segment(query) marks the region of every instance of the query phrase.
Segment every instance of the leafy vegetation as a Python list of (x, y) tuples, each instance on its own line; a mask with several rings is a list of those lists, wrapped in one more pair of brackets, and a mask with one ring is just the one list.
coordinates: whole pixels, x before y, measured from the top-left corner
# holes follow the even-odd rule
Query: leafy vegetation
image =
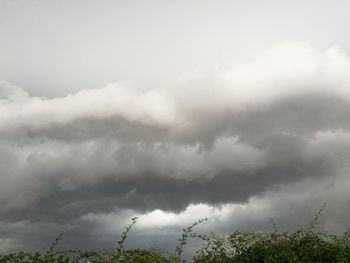
[(324, 209), (324, 205), (310, 223), (308, 227), (292, 232), (279, 232), (273, 222), (273, 231), (269, 233), (264, 233), (241, 231), (236, 231), (227, 236), (217, 236), (214, 234), (206, 235), (198, 234), (193, 231), (196, 226), (207, 220), (205, 219), (198, 220), (188, 227), (184, 228), (177, 245), (173, 254), (165, 255), (159, 251), (154, 249), (146, 249), (138, 248), (126, 249), (124, 244), (132, 227), (136, 222), (137, 218), (132, 218), (132, 222), (126, 228), (117, 244), (116, 248), (112, 250), (98, 251), (59, 250), (58, 246), (63, 237), (63, 233), (60, 233), (49, 248), (46, 253), (32, 252), (20, 252), (0, 255), (0, 263), (21, 262), (29, 263), (33, 262), (38, 263), (78, 263), (82, 262), (97, 263), (154, 263), (170, 263), (187, 262), (181, 257), (190, 237), (202, 240), (202, 248), (197, 251), (190, 262), (205, 263), (267, 263), (284, 262), (288, 263), (311, 262), (328, 263), (337, 262), (350, 262), (350, 230), (341, 235), (330, 235), (326, 233), (316, 233), (314, 230)]

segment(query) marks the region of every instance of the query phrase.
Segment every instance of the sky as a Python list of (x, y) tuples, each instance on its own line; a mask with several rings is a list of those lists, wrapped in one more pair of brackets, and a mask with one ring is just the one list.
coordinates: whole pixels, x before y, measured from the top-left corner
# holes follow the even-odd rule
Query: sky
[[(138, 220), (127, 241), (128, 246), (157, 247), (172, 252), (183, 227), (207, 216), (209, 220), (198, 227), (199, 232), (225, 234), (238, 230), (270, 231), (272, 217), (279, 229), (292, 230), (307, 225), (325, 202), (326, 208), (318, 228), (337, 234), (348, 228), (350, 195), (350, 38), (348, 32), (350, 3), (346, 1), (249, 0), (217, 1), (198, 0), (174, 1), (86, 1), (0, 0), (0, 251), (27, 249), (46, 249), (59, 232), (65, 231), (62, 247), (94, 248), (101, 249), (114, 247), (120, 234), (133, 216), (138, 216)], [(198, 245), (194, 240), (187, 249), (188, 254)]]

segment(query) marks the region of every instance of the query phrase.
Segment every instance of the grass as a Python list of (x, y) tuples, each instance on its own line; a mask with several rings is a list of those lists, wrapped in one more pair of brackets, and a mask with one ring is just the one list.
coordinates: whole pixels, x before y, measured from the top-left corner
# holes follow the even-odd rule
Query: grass
[(197, 251), (190, 262), (205, 263), (271, 263), (284, 262), (288, 263), (307, 262), (322, 262), (326, 263), (339, 262), (350, 262), (350, 230), (340, 235), (330, 235), (326, 233), (321, 233), (314, 231), (325, 207), (323, 206), (312, 220), (308, 226), (293, 232), (279, 232), (273, 222), (273, 230), (269, 233), (263, 233), (243, 231), (236, 231), (226, 236), (218, 236), (212, 233), (209, 235), (204, 235), (193, 232), (195, 227), (208, 219), (202, 219), (183, 229), (174, 252), (169, 255), (165, 255), (158, 250), (138, 248), (126, 249), (124, 245), (128, 235), (132, 227), (136, 222), (138, 218), (132, 218), (132, 222), (127, 226), (115, 248), (111, 250), (101, 251), (59, 250), (58, 246), (63, 237), (63, 233), (59, 234), (49, 248), (46, 253), (32, 252), (20, 252), (0, 255), (0, 263), (24, 262), (28, 263), (32, 262), (41, 263), (75, 263), (81, 262), (100, 263), (130, 263), (134, 262), (147, 263), (171, 263), (186, 262), (182, 258), (183, 251), (188, 242), (189, 238), (201, 239), (202, 243), (202, 248)]

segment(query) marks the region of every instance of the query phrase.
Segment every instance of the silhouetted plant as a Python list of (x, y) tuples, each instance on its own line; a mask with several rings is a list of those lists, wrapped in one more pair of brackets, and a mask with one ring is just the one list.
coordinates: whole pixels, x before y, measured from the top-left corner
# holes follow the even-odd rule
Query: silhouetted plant
[(185, 245), (186, 247), (188, 238), (190, 237), (193, 230), (193, 228), (207, 220), (209, 219), (205, 218), (204, 219), (200, 219), (196, 221), (191, 225), (185, 228), (183, 228), (183, 231), (180, 238), (178, 240), (179, 242), (175, 249), (175, 252), (173, 258), (178, 261), (181, 261), (181, 256), (183, 252)]
[(132, 227), (136, 222), (137, 218), (132, 218), (132, 221), (126, 228), (117, 244), (116, 248), (112, 250), (94, 251), (66, 250), (58, 250), (57, 248), (63, 237), (63, 232), (58, 235), (50, 246), (46, 253), (42, 254), (38, 251), (32, 252), (21, 252), (4, 254), (0, 255), (0, 263), (111, 263), (171, 263), (186, 262), (182, 258), (183, 251), (188, 242), (188, 238), (195, 238), (200, 239), (203, 243), (202, 248), (196, 252), (191, 262), (202, 263), (258, 263), (262, 262), (271, 263), (275, 262), (306, 263), (314, 262), (323, 263), (345, 263), (350, 262), (350, 229), (341, 235), (330, 235), (326, 233), (317, 233), (314, 231), (325, 208), (324, 204), (306, 228), (302, 228), (293, 232), (279, 232), (273, 220), (272, 222), (273, 230), (269, 233), (264, 233), (244, 231), (236, 231), (226, 236), (218, 236), (213, 233), (207, 235), (193, 232), (194, 227), (207, 220), (206, 218), (196, 221), (189, 226), (183, 229), (181, 236), (173, 254), (169, 256), (165, 256), (159, 250), (138, 248), (126, 249), (124, 244)]

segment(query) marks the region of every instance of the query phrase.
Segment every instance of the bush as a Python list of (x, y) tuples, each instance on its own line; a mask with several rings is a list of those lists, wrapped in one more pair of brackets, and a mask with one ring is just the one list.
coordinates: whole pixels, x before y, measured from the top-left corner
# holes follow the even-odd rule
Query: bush
[(38, 263), (77, 263), (81, 262), (100, 263), (172, 263), (185, 262), (182, 258), (182, 254), (189, 238), (198, 238), (203, 241), (203, 247), (196, 252), (191, 262), (204, 263), (263, 263), (286, 262), (291, 263), (316, 262), (333, 263), (350, 262), (350, 231), (345, 232), (343, 235), (330, 235), (326, 233), (316, 233), (314, 229), (318, 222), (324, 207), (322, 207), (308, 227), (292, 232), (279, 232), (276, 228), (270, 233), (262, 233), (243, 231), (236, 231), (227, 236), (217, 236), (212, 233), (209, 235), (203, 235), (193, 232), (195, 227), (208, 219), (204, 219), (198, 220), (188, 227), (184, 228), (174, 253), (169, 256), (164, 256), (159, 250), (137, 248), (125, 249), (124, 245), (128, 234), (132, 227), (136, 222), (137, 218), (132, 218), (131, 224), (127, 226), (116, 246), (114, 250), (98, 251), (60, 250), (57, 249), (59, 243), (62, 239), (63, 233), (59, 234), (45, 254), (37, 252), (20, 252), (0, 255), (0, 263), (13, 263), (22, 262), (29, 263), (33, 262)]

